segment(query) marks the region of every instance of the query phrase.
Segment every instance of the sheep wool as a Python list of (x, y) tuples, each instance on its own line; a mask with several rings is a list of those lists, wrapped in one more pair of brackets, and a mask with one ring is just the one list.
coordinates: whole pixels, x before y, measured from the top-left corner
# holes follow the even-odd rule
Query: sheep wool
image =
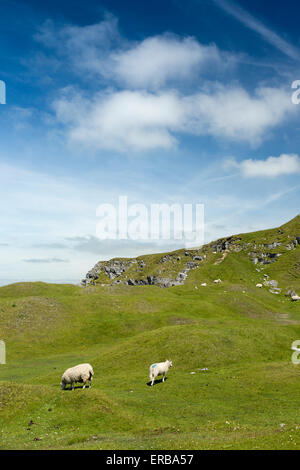
[(89, 383), (89, 388), (91, 388), (91, 385), (94, 374), (93, 368), (90, 364), (86, 363), (87, 364), (80, 364), (70, 368), (66, 370), (62, 376), (61, 383), (61, 389), (65, 389), (68, 383), (74, 391), (74, 384), (77, 382), (83, 383), (83, 389), (85, 388), (87, 380)]
[(162, 382), (166, 381), (165, 380), (166, 374), (167, 373), (169, 368), (172, 367), (172, 361), (168, 360), (164, 361), (166, 362), (156, 363), (152, 364), (149, 369), (149, 377), (151, 382), (151, 386), (153, 386), (155, 378), (160, 375), (164, 376), (163, 377)]

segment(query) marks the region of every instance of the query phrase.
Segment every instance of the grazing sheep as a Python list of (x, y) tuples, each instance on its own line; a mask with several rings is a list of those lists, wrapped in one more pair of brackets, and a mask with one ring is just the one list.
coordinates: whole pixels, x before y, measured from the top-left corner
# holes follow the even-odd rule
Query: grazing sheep
[(80, 364), (70, 368), (66, 370), (62, 376), (61, 384), (61, 388), (64, 390), (67, 384), (71, 384), (72, 390), (74, 390), (74, 384), (77, 382), (83, 383), (83, 389), (84, 389), (88, 380), (89, 380), (89, 388), (91, 388), (91, 385), (94, 374), (92, 366), (87, 363), (85, 364)]
[(149, 377), (151, 382), (151, 386), (153, 386), (155, 378), (160, 375), (163, 375), (162, 383), (163, 382), (165, 381), (166, 374), (168, 371), (169, 367), (172, 367), (172, 361), (168, 360), (164, 361), (166, 362), (156, 363), (152, 364), (149, 369)]
[(296, 301), (300, 300), (300, 296), (296, 295), (292, 295), (294, 296), (291, 296), (292, 301)]
[(260, 283), (259, 283), (255, 285), (257, 286), (255, 287), (261, 288), (264, 286)]
[(213, 281), (213, 282), (217, 284), (217, 283), (221, 283), (222, 282), (221, 279), (217, 279)]

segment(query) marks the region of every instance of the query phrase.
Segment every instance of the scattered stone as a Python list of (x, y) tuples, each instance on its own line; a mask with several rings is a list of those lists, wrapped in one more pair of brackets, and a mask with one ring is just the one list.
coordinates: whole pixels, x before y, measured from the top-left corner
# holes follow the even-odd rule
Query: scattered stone
[(268, 286), (276, 288), (278, 287), (278, 281), (274, 280), (265, 280), (264, 283), (265, 286)]
[(294, 289), (288, 289), (285, 295), (287, 296), (285, 297), (289, 297), (298, 296), (298, 295)]
[(187, 262), (187, 265), (188, 269), (193, 269), (197, 267), (197, 264), (193, 262)]
[(279, 294), (281, 293), (281, 289), (279, 288), (273, 288), (269, 289), (269, 292), (273, 294)]

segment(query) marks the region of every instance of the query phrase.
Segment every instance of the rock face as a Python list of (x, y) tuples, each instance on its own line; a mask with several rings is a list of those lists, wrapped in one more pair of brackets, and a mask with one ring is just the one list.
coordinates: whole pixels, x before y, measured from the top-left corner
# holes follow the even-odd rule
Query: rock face
[(263, 265), (271, 264), (275, 262), (281, 255), (281, 253), (273, 253), (265, 252), (267, 253), (262, 252), (258, 254), (257, 252), (250, 252), (249, 255), (251, 260), (254, 264), (258, 264), (259, 263)]
[(136, 258), (131, 260), (125, 261), (115, 260), (111, 260), (107, 262), (98, 262), (86, 275), (85, 279), (82, 280), (82, 284), (85, 285), (92, 284), (98, 279), (100, 274), (103, 273), (107, 276), (112, 280), (124, 274), (132, 265), (137, 264)]
[[(136, 267), (135, 272), (141, 274), (147, 266), (144, 260), (130, 259), (132, 260), (122, 260), (114, 259), (106, 262), (104, 261), (98, 263), (90, 270), (82, 281), (82, 286), (94, 285), (98, 280), (100, 275), (104, 275), (112, 281), (111, 285), (122, 284), (126, 284), (130, 286), (152, 285), (156, 285), (160, 287), (171, 287), (185, 284), (184, 283), (190, 270), (198, 267), (197, 261), (203, 261), (206, 257), (206, 255), (202, 256), (194, 256), (195, 261), (187, 261), (184, 269), (180, 270), (175, 276), (171, 277), (160, 275), (147, 275), (143, 278), (136, 279), (135, 277), (126, 278), (127, 271), (133, 267)], [(165, 255), (160, 259), (159, 263), (173, 262), (177, 264), (181, 259), (181, 257), (177, 255)], [(187, 252), (189, 257), (193, 255)]]
[(240, 240), (240, 238), (234, 237), (230, 237), (223, 239), (219, 240), (214, 244), (212, 245), (213, 251), (217, 253), (222, 252), (231, 248), (234, 243), (235, 242)]

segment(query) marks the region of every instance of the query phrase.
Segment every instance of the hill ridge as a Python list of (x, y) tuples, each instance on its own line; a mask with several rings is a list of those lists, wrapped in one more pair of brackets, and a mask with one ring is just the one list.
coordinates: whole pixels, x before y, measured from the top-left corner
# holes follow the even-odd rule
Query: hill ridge
[(139, 256), (134, 258), (114, 258), (110, 260), (97, 262), (82, 281), (82, 286), (97, 285), (102, 285), (126, 284), (131, 286), (148, 285), (156, 285), (160, 287), (171, 287), (183, 285), (192, 272), (208, 264), (219, 265), (224, 262), (228, 254), (237, 253), (246, 256), (254, 265), (262, 266), (275, 263), (284, 255), (300, 246), (300, 213), (295, 218), (276, 228), (223, 237), (197, 248), (191, 249), (181, 249), (170, 252)]

